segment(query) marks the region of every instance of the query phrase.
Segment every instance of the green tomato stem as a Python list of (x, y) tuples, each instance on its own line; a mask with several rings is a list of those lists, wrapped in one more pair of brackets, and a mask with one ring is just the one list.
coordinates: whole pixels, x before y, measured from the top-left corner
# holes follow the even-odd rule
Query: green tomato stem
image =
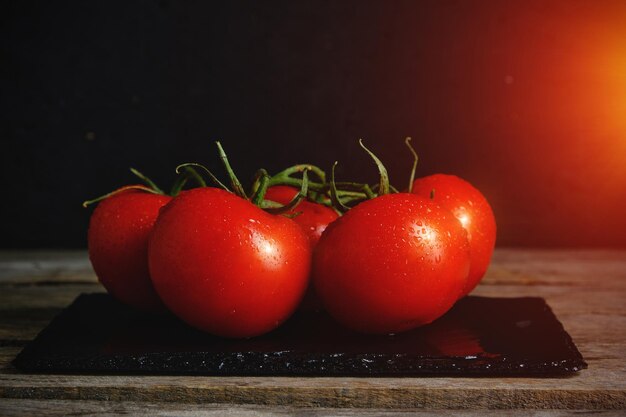
[(180, 174), (172, 186), (169, 195), (173, 197), (177, 196), (181, 192), (183, 188), (190, 179), (192, 179), (196, 182), (199, 187), (206, 187), (206, 183), (196, 170), (190, 166), (185, 166), (182, 173), (178, 173)]
[(219, 155), (224, 167), (226, 170), (228, 175), (231, 182), (231, 185), (235, 194), (245, 199), (247, 199), (246, 193), (241, 183), (235, 174), (229, 162), (226, 154), (220, 142), (216, 141), (217, 146)]
[(377, 165), (380, 177), (379, 185), (378, 196), (389, 194), (390, 188), (389, 180), (387, 171), (385, 167), (378, 157), (367, 148), (363, 143), (362, 139), (359, 139), (359, 145), (367, 152)]
[[(298, 188), (302, 186), (302, 179), (295, 178), (275, 175), (270, 178), (268, 187), (279, 185), (286, 185), (294, 187), (298, 187)], [(325, 184), (314, 182), (309, 182), (307, 187), (311, 190), (318, 192), (323, 192), (325, 189)]]
[(131, 167), (130, 171), (149, 187), (153, 189), (155, 191), (160, 194), (165, 194), (164, 191), (159, 188), (152, 180), (136, 169)]
[(264, 174), (267, 174), (267, 171), (264, 169), (258, 169), (254, 175), (251, 186), (250, 185), (249, 195), (254, 196), (255, 192), (256, 194), (259, 188), (261, 179)]
[[(280, 207), (277, 207), (273, 204), (267, 204), (269, 200), (263, 200), (261, 203), (261, 207), (266, 211), (272, 214), (282, 214), (291, 210), (298, 206), (301, 201), (307, 197), (308, 193), (308, 169), (305, 169), (301, 172), (303, 173), (301, 187), (297, 195), (288, 203)], [(268, 203), (274, 203), (273, 201)]]
[(369, 185), (370, 184), (365, 184), (349, 182), (336, 182), (336, 187), (343, 187), (350, 188), (357, 191), (359, 193), (353, 193), (349, 194), (349, 192), (344, 190), (338, 190), (338, 192), (342, 192), (346, 195), (363, 196), (363, 195), (369, 199), (375, 198), (376, 196)]
[(330, 191), (330, 197), (334, 207), (342, 213), (347, 212), (350, 208), (347, 206), (340, 200), (335, 180), (335, 168), (339, 161), (335, 161), (333, 165), (331, 170)]
[[(304, 170), (308, 170), (317, 176), (321, 183), (326, 183), (326, 173), (320, 168), (314, 165), (310, 164), (298, 164), (285, 169), (274, 176), (275, 177), (283, 178), (284, 177), (291, 177), (292, 174), (299, 173), (303, 172)], [(311, 184), (311, 182), (308, 183)]]
[(408, 189), (408, 193), (411, 193), (413, 188), (413, 184), (415, 176), (417, 165), (419, 160), (418, 155), (410, 143), (411, 139), (411, 137), (406, 137), (405, 142), (406, 146), (408, 147), (414, 158), (410, 176)]
[(258, 176), (258, 181), (255, 181), (257, 188), (251, 198), (251, 202), (259, 207), (263, 203), (265, 195), (267, 191), (270, 179), (270, 178), (266, 170), (262, 169), (257, 172)]
[(109, 193), (93, 199), (82, 202), (82, 206), (86, 208), (88, 206), (92, 204), (106, 199), (117, 194), (130, 190), (139, 190), (147, 192), (153, 194), (158, 195), (162, 195), (164, 193), (158, 192), (151, 188), (143, 185), (129, 185), (120, 188)]
[(187, 172), (182, 173), (178, 175), (178, 176), (176, 180), (172, 186), (169, 194), (170, 196), (175, 197), (179, 194), (189, 179), (189, 176)]
[[(361, 197), (366, 196), (372, 198), (374, 197), (374, 193), (370, 189), (369, 185), (365, 184), (346, 182), (336, 184), (352, 188), (352, 190), (347, 190), (337, 189), (338, 195), (345, 196), (357, 196)], [(289, 173), (298, 172), (289, 168), (271, 177), (268, 186), (285, 185), (295, 187), (301, 187), (302, 183), (302, 179), (296, 178), (289, 176)], [(309, 191), (310, 191), (324, 195), (331, 190), (329, 184), (309, 181), (308, 186)], [(302, 167), (307, 167), (313, 165), (302, 165)]]
[(189, 166), (190, 167), (185, 167), (186, 172), (187, 172), (189, 177), (195, 181), (200, 187), (206, 187), (207, 185), (203, 178), (199, 174), (195, 169)]
[[(222, 183), (207, 167), (201, 164), (197, 163), (190, 162), (188, 163), (181, 164), (176, 167), (176, 172), (179, 173), (181, 172), (181, 169), (188, 167), (196, 167), (202, 169), (209, 177), (212, 182), (218, 187), (230, 192), (227, 186)], [(200, 179), (204, 182), (201, 178)]]

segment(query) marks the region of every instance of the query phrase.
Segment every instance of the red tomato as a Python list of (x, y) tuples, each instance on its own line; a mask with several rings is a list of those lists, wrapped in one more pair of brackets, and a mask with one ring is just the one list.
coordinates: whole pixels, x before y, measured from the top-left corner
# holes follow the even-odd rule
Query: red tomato
[[(304, 200), (290, 213), (302, 213), (292, 219), (300, 225), (308, 237), (313, 247), (316, 245), (322, 233), (330, 223), (337, 219), (340, 216), (332, 209), (323, 205), (313, 202)], [(274, 186), (267, 189), (265, 199), (277, 202), (277, 203), (286, 204), (292, 200), (299, 191), (291, 186)]]
[[(312, 249), (315, 247), (323, 232), (329, 224), (339, 217), (336, 211), (326, 206), (309, 201), (303, 199), (291, 213), (302, 213), (292, 219), (303, 229), (309, 240)], [(298, 192), (298, 189), (288, 186), (274, 186), (267, 189), (265, 199), (277, 202), (282, 204), (286, 204), (291, 201)], [(300, 306), (300, 311), (315, 311), (322, 310), (322, 305), (312, 285), (309, 286)]]
[(453, 175), (436, 174), (414, 180), (412, 192), (423, 197), (429, 197), (432, 190), (434, 190), (434, 201), (451, 211), (455, 215), (467, 232), (470, 246), (471, 262), (469, 275), (462, 296), (466, 295), (474, 289), (486, 273), (494, 249), (496, 237), (496, 222), (491, 207), (482, 193), (465, 180)]
[(402, 193), (385, 195), (359, 204), (330, 225), (323, 234), (314, 253), (314, 286), (328, 312), (341, 323), (356, 331), (381, 334), (401, 332), (429, 323), (442, 315), (455, 303), (464, 287), (469, 267), (469, 248), (465, 231), (451, 213), (433, 202), (412, 194)]
[(100, 202), (91, 216), (88, 234), (89, 256), (95, 272), (102, 284), (113, 297), (124, 303), (144, 311), (157, 312), (166, 311), (154, 289), (150, 278), (148, 266), (148, 238), (160, 208), (171, 200), (169, 196), (158, 195), (136, 190), (128, 190), (112, 196)]
[(289, 317), (298, 305), (308, 284), (310, 270), (311, 252), (308, 240), (299, 226), (287, 217), (268, 214), (248, 201), (221, 189), (205, 187), (183, 192), (162, 210), (153, 230), (149, 250), (149, 263), (152, 280), (159, 295), (170, 310), (188, 324), (213, 334), (226, 337), (252, 337), (272, 330)]

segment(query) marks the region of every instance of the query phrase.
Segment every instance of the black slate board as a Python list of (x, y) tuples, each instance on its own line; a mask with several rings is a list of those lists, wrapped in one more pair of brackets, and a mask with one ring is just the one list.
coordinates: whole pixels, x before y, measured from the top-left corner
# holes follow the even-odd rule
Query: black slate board
[(214, 337), (200, 332), (171, 317), (158, 317), (142, 314), (120, 304), (106, 294), (89, 294), (80, 296), (58, 316), (14, 360), (15, 367), (32, 372), (70, 373), (205, 375), (380, 376), (454, 375), (459, 376), (553, 376), (569, 374), (588, 367), (565, 329), (542, 298), (491, 298), (470, 296), (461, 300), (444, 316), (432, 324), (401, 334), (386, 336), (369, 336), (352, 333), (336, 324), (324, 313), (298, 313), (277, 330), (260, 337), (244, 340), (231, 340)]

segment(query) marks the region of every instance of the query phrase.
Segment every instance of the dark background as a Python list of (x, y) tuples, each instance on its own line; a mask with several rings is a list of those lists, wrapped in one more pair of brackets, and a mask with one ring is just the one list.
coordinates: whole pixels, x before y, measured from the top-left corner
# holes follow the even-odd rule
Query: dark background
[(455, 173), (473, 182), (489, 199), (497, 216), (499, 245), (578, 246), (626, 246), (626, 1), (372, 1), (180, 2), (176, 1), (112, 1), (3, 2), (0, 71), (1, 180), (0, 229), (1, 247), (84, 247), (89, 212), (80, 202), (134, 181), (127, 168), (134, 165), (163, 185), (171, 183), (175, 164), (198, 160), (219, 171), (213, 140), (221, 139), (239, 176), (248, 179), (260, 165), (274, 171), (297, 162), (311, 162), (327, 168), (337, 158), (339, 179), (376, 181), (376, 169), (356, 144), (360, 136), (387, 164), (394, 184), (405, 186), (411, 161), (401, 140), (411, 135), (421, 158), (418, 176), (436, 172)]

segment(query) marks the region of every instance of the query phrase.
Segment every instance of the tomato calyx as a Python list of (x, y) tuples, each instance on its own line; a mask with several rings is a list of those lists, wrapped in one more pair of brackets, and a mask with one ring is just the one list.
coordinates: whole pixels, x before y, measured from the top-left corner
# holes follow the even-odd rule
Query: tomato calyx
[[(383, 195), (391, 193), (396, 193), (399, 191), (390, 184), (388, 173), (382, 161), (370, 150), (365, 146), (362, 139), (359, 139), (359, 144), (368, 154), (377, 166), (379, 173), (379, 183), (371, 187), (367, 184), (336, 182), (335, 177), (335, 169), (338, 163), (337, 161), (334, 162), (331, 172), (331, 179), (329, 185), (330, 196), (333, 207), (341, 213), (345, 213), (356, 205), (366, 200), (370, 200)], [(357, 191), (351, 195), (340, 195), (346, 193), (339, 187), (352, 187)]]
[[(331, 201), (334, 208), (339, 212), (344, 213), (356, 205), (366, 200), (369, 200), (386, 194), (399, 193), (400, 191), (391, 184), (389, 178), (387, 170), (381, 160), (368, 148), (364, 144), (361, 138), (358, 142), (361, 147), (372, 159), (376, 165), (379, 173), (379, 182), (371, 187), (367, 184), (349, 183), (344, 183), (336, 182), (334, 172), (338, 161), (333, 164), (331, 174), (331, 179), (329, 183)], [(412, 191), (414, 179), (419, 158), (416, 152), (410, 143), (412, 139), (411, 137), (406, 137), (404, 142), (413, 156), (414, 160), (410, 174), (408, 193)], [(354, 189), (359, 192), (355, 195), (348, 195), (341, 199), (342, 187), (350, 187), (358, 186)]]
[(145, 183), (147, 187), (151, 188), (155, 193), (165, 195), (164, 191), (159, 188), (154, 181), (153, 181), (135, 168), (131, 167), (130, 170), (134, 175), (138, 177), (141, 181)]
[[(270, 178), (269, 187), (284, 185), (294, 187), (301, 187), (302, 179), (293, 176), (294, 173), (302, 172), (305, 168), (315, 175), (320, 182), (309, 181), (309, 188), (308, 199), (319, 204), (332, 207), (332, 203), (330, 200), (331, 185), (326, 179), (326, 173), (320, 168), (314, 165), (308, 164), (299, 164), (288, 168), (276, 174)], [(362, 198), (369, 194), (373, 195), (368, 184), (363, 184), (351, 182), (345, 182), (341, 183), (336, 183), (342, 187), (336, 191), (343, 198), (349, 199)]]
[(145, 184), (140, 184), (124, 186), (101, 196), (83, 202), (82, 206), (86, 208), (90, 205), (101, 201), (120, 193), (132, 190), (138, 190), (153, 194), (173, 197), (177, 196), (190, 179), (194, 179), (199, 185), (206, 185), (196, 170), (191, 167), (187, 167), (181, 172), (177, 171), (178, 175), (168, 194), (155, 184), (155, 182), (138, 170), (132, 167), (131, 166), (130, 172), (138, 178)]
[[(298, 193), (286, 204), (282, 205), (273, 201), (265, 199), (265, 195), (269, 187), (273, 185), (272, 182), (273, 177), (271, 177), (265, 169), (260, 169), (257, 173), (252, 189), (253, 192), (250, 201), (271, 214), (282, 214), (286, 215), (300, 203), (303, 199), (307, 198), (309, 186), (308, 175), (308, 167), (304, 166), (302, 170), (302, 177), (300, 187)], [(288, 217), (295, 217), (297, 213), (288, 214)]]
[[(302, 179), (293, 176), (293, 174), (301, 172), (305, 169), (313, 173), (319, 182), (313, 181), (309, 181), (307, 199), (313, 202), (332, 208), (340, 214), (346, 211), (346, 207), (352, 206), (362, 201), (373, 198), (376, 196), (369, 184), (353, 182), (337, 182), (333, 180), (327, 181), (326, 173), (320, 168), (314, 165), (308, 164), (299, 164), (288, 168), (272, 176), (269, 181), (268, 187), (277, 186), (302, 187)], [(254, 188), (258, 186), (259, 178), (262, 172), (258, 171)], [(332, 168), (333, 172), (330, 174), (334, 175), (335, 163)]]
[[(294, 177), (293, 175), (300, 173), (304, 174), (309, 172), (315, 175), (320, 182), (311, 181), (307, 175), (307, 193), (306, 197), (313, 201), (318, 202), (323, 198), (323, 192), (326, 182), (326, 174), (322, 169), (314, 165), (308, 164), (299, 164), (290, 167), (272, 176), (271, 177), (265, 169), (260, 169), (256, 174), (251, 189), (251, 194), (255, 196), (260, 194), (264, 196), (266, 188), (277, 186), (288, 186), (296, 188), (302, 188), (303, 184), (303, 178)], [(264, 188), (263, 191), (259, 190), (262, 184)]]
[[(273, 214), (282, 214), (290, 211), (297, 207), (300, 202), (307, 198), (309, 182), (308, 181), (308, 169), (305, 168), (302, 172), (302, 183), (298, 193), (291, 201), (284, 205), (281, 205), (270, 200), (265, 200), (264, 197), (268, 187), (271, 183), (271, 178), (267, 175), (263, 176), (261, 188), (262, 191), (257, 198), (260, 200), (260, 207), (266, 211)], [(294, 217), (298, 213), (293, 213), (290, 217)]]
[(234, 191), (234, 193), (244, 199), (248, 199), (245, 191), (241, 183), (234, 172), (230, 164), (227, 156), (220, 142), (216, 140), (216, 146), (217, 146), (220, 159), (229, 177), (231, 184), (231, 186)]
[[(284, 214), (295, 208), (303, 199), (307, 198), (309, 188), (308, 171), (311, 170), (324, 181), (326, 176), (321, 169), (308, 164), (298, 165), (291, 167), (280, 173), (280, 176), (271, 177), (265, 169), (260, 169), (256, 174), (252, 186), (248, 195), (233, 169), (226, 153), (220, 142), (216, 141), (219, 157), (229, 179), (230, 187), (227, 186), (216, 177), (206, 166), (199, 163), (191, 162), (181, 164), (176, 167), (176, 172), (180, 174), (182, 169), (197, 168), (201, 169), (217, 187), (234, 194), (243, 199), (248, 201), (269, 213), (274, 214)], [(280, 204), (264, 198), (268, 187), (289, 180), (290, 185), (299, 185), (299, 192), (295, 195), (291, 201), (286, 204)], [(302, 172), (302, 178), (297, 179), (290, 176), (292, 173)], [(293, 213), (288, 215), (293, 217)]]
[(313, 192), (323, 192), (326, 186), (326, 173), (320, 168), (311, 164), (298, 164), (293, 166), (289, 167), (270, 177), (268, 186), (285, 185), (295, 187), (301, 187), (301, 179), (293, 176), (295, 174), (301, 173), (305, 171), (308, 171), (315, 175), (320, 182), (309, 181), (309, 189)]
[(413, 184), (415, 177), (416, 169), (418, 164), (419, 158), (417, 153), (410, 143), (412, 139), (411, 137), (406, 137), (405, 140), (405, 144), (408, 148), (411, 153), (412, 153), (414, 160), (411, 171), (409, 180), (408, 193), (412, 193), (413, 185)]
[(338, 195), (338, 192), (335, 180), (335, 168), (339, 161), (335, 161), (332, 167), (331, 172), (330, 191), (330, 195), (332, 203), (336, 210), (343, 214), (348, 211), (350, 207), (344, 204), (340, 199)]
[[(417, 166), (419, 159), (418, 155), (415, 150), (410, 143), (412, 137), (406, 137), (405, 144), (408, 148), (412, 154), (414, 158), (414, 160), (410, 174), (409, 185), (407, 189), (407, 193), (411, 194), (413, 191), (415, 176)], [(434, 201), (435, 195), (435, 190), (434, 188), (430, 190), (429, 199)]]
[(384, 195), (390, 193), (390, 184), (388, 174), (386, 169), (384, 165), (380, 159), (363, 144), (363, 140), (359, 138), (359, 144), (369, 155), (373, 160), (377, 166), (379, 173), (379, 185), (377, 193), (378, 196)]
[(150, 193), (159, 195), (163, 195), (163, 192), (158, 192), (146, 186), (142, 185), (128, 185), (117, 189), (111, 192), (93, 199), (84, 201), (81, 205), (85, 208), (92, 204), (96, 203), (118, 194), (131, 190), (139, 190)]
[[(247, 193), (236, 175), (220, 142), (216, 142), (220, 159), (229, 179), (230, 187), (221, 182), (206, 166), (193, 162), (181, 164), (175, 169), (179, 174), (183, 168), (199, 168), (204, 172), (215, 186), (232, 193), (256, 205), (266, 211), (273, 214), (284, 214), (293, 210), (304, 199), (326, 206), (331, 207), (341, 214), (353, 206), (361, 202), (392, 191), (397, 192), (389, 183), (387, 172), (381, 161), (360, 142), (362, 146), (372, 157), (379, 167), (381, 179), (376, 189), (380, 190), (377, 194), (369, 184), (352, 182), (334, 182), (334, 165), (333, 167), (333, 181), (327, 181), (326, 173), (320, 168), (311, 164), (298, 164), (287, 168), (271, 176), (265, 169), (261, 169), (256, 172), (251, 187)], [(298, 192), (288, 204), (280, 204), (265, 198), (267, 189), (274, 186), (287, 186), (298, 188)], [(308, 175), (309, 171), (314, 177), (315, 181), (310, 181)], [(298, 215), (291, 212), (290, 216)]]

